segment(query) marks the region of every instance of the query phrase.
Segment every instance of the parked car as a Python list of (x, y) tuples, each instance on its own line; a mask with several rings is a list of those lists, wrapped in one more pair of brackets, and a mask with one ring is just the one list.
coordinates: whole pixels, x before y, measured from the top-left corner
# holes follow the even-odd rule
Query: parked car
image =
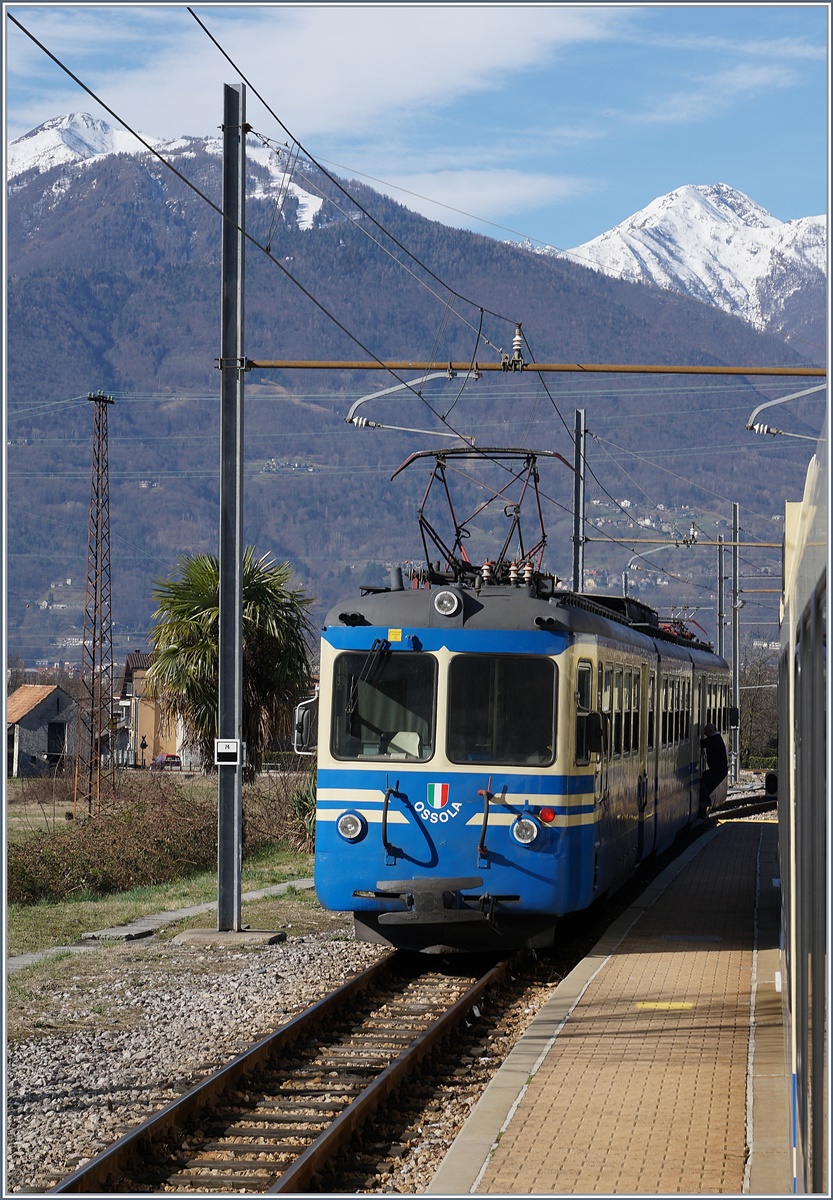
[(158, 770), (171, 769), (182, 770), (182, 763), (179, 755), (168, 753), (162, 753), (152, 760), (150, 767), (151, 771)]

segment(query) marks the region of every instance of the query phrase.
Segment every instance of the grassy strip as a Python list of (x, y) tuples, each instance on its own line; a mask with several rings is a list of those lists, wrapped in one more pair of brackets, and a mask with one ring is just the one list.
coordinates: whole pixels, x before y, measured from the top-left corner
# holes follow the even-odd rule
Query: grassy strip
[[(152, 887), (142, 887), (106, 896), (83, 896), (67, 901), (29, 905), (9, 904), (7, 911), (7, 955), (19, 955), (77, 942), (85, 932), (122, 925), (141, 916), (217, 900), (217, 879), (214, 871), (201, 874)], [(244, 862), (242, 873), (242, 892), (259, 890), (279, 883), (312, 875), (313, 861), (311, 854), (299, 854), (286, 850), (271, 850)], [(212, 927), (217, 917), (206, 913), (205, 924), (198, 924), (200, 917), (189, 918), (189, 927)]]
[[(93, 943), (93, 948), (82, 953), (60, 952), (8, 975), (6, 1005), (8, 1043), (35, 1036), (70, 1034), (81, 1029), (102, 1030), (129, 1027), (144, 1020), (140, 1009), (131, 1010), (122, 997), (124, 988), (141, 986), (164, 987), (173, 972), (181, 983), (185, 977), (198, 981), (203, 974), (235, 969), (240, 953), (264, 955), (264, 947), (256, 946), (233, 952), (161, 946), (157, 941)], [(243, 904), (243, 919), (251, 928), (271, 931), (285, 930), (290, 939), (316, 933), (352, 940), (350, 916), (322, 911), (311, 891), (300, 891)], [(215, 927), (211, 915), (176, 922), (157, 935), (167, 941), (186, 929)], [(263, 963), (279, 963), (281, 944), (271, 948)]]

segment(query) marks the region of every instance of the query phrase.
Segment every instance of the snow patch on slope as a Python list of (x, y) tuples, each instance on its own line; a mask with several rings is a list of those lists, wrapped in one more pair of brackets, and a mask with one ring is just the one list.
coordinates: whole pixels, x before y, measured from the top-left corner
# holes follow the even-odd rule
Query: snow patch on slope
[(781, 222), (741, 192), (723, 183), (712, 185), (686, 185), (655, 200), (615, 228), (571, 250), (548, 252), (613, 276), (667, 288), (721, 308), (761, 328), (771, 326), (785, 300), (802, 286), (802, 281), (825, 273), (826, 253), (826, 219), (820, 216)]

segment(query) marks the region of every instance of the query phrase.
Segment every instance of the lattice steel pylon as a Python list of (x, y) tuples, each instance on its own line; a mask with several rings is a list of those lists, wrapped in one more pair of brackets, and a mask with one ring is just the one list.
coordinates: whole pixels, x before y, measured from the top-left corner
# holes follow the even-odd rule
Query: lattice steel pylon
[(74, 798), (74, 813), (86, 809), (88, 817), (99, 813), (103, 802), (112, 799), (115, 787), (114, 723), (112, 719), (113, 670), (107, 411), (114, 398), (94, 392), (87, 397), (95, 406), (89, 523), (77, 747)]

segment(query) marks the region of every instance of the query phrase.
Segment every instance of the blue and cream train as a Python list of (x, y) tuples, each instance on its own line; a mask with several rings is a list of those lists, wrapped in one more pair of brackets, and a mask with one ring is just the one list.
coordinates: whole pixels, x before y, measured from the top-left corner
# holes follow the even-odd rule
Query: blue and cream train
[(708, 721), (728, 731), (730, 695), (728, 665), (705, 645), (661, 628), (654, 611), (632, 600), (557, 592), (552, 579), (528, 572), (503, 587), (487, 582), (404, 585), (396, 567), (389, 588), (372, 590), (329, 613), (321, 640), (315, 886), (325, 908), (353, 913), (358, 938), (429, 953), (551, 945), (559, 917), (583, 909), (627, 880), (643, 860), (666, 849), (698, 815), (701, 731)]

